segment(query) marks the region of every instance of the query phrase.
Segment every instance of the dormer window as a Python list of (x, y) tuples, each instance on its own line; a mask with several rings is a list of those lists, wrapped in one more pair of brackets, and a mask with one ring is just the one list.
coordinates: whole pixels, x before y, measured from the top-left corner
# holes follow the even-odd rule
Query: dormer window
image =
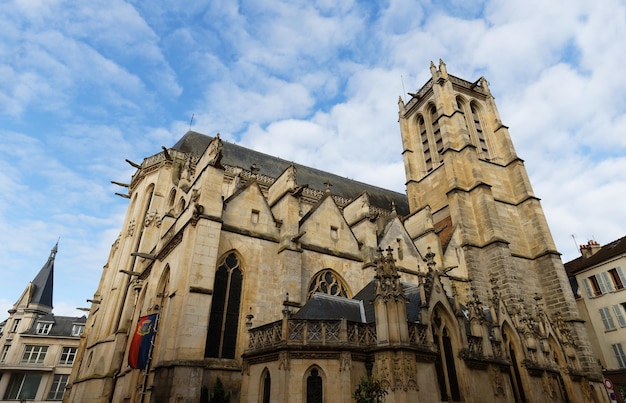
[(45, 335), (49, 334), (50, 331), (52, 327), (53, 323), (52, 323), (41, 322), (37, 324), (36, 333), (36, 334)]
[(71, 336), (79, 337), (84, 331), (84, 325), (82, 325), (74, 324), (72, 327)]

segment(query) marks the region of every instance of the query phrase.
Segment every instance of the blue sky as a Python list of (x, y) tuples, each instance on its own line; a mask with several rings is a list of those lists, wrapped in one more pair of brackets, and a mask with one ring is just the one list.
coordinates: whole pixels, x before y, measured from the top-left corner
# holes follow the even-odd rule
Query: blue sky
[(405, 92), (414, 92), (429, 79), (429, 62), (444, 59), (451, 74), (471, 81), (486, 76), (502, 118), (529, 173), (536, 195), (540, 198), (558, 248), (566, 261), (579, 256), (572, 234), (579, 245), (592, 238), (603, 244), (626, 235), (626, 78), (626, 14), (624, 0), (607, 0), (603, 2), (518, 0), (467, 1), (241, 1), (147, 2), (114, 0), (81, 2), (58, 0), (8, 0), (0, 6), (0, 202), (0, 321), (44, 263), (56, 241), (60, 238), (55, 273), (55, 313), (76, 316), (94, 294), (111, 246), (120, 231), (128, 201), (113, 194), (121, 189), (109, 181), (127, 182), (135, 170), (123, 160), (138, 161), (174, 144), (188, 129), (193, 114), (192, 129), (281, 157), (394, 190), (405, 191), (396, 101)]

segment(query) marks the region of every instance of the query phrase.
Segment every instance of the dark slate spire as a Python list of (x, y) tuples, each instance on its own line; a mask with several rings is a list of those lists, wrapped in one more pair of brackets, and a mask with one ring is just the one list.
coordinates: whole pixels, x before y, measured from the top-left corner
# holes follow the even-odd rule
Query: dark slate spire
[(52, 309), (53, 291), (54, 260), (58, 249), (58, 241), (51, 251), (50, 255), (46, 263), (39, 272), (32, 282), (33, 286), (33, 291), (31, 299), (28, 303), (32, 304), (37, 304), (49, 307)]

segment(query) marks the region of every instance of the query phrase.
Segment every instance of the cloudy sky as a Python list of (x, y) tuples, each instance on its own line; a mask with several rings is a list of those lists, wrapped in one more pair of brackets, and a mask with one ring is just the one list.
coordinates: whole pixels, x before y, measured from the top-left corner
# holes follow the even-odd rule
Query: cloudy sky
[(55, 272), (55, 313), (77, 316), (95, 290), (111, 245), (120, 231), (128, 200), (113, 195), (121, 189), (109, 181), (127, 182), (134, 171), (124, 160), (138, 161), (174, 144), (190, 127), (268, 153), (398, 191), (405, 191), (397, 115), (397, 97), (417, 90), (430, 78), (429, 61), (445, 60), (449, 73), (470, 81), (486, 76), (504, 123), (508, 126), (519, 156), (525, 160), (536, 195), (540, 197), (556, 243), (566, 262), (578, 256), (576, 244), (592, 239), (604, 244), (626, 235), (626, 18), (624, 0), (561, 0), (414, 1), (408, 0), (230, 1), (121, 1), (7, 0), (0, 7), (0, 283), (0, 321), (45, 262), (53, 245), (60, 239)]

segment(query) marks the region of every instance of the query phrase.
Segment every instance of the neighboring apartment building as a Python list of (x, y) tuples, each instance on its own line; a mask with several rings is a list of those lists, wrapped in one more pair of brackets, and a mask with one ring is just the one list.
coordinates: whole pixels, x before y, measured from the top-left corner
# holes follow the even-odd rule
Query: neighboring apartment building
[[(599, 402), (607, 400), (600, 372), (538, 198), (534, 194), (522, 160), (518, 157), (484, 77), (471, 82), (448, 74), (445, 63), (430, 66), (432, 78), (406, 102), (397, 101), (407, 194), (394, 192), (285, 160), (191, 131), (174, 145), (144, 159), (127, 185), (129, 209), (102, 273), (64, 401), (84, 403), (133, 402), (198, 402), (220, 379), (233, 402), (353, 402), (351, 395), (361, 378), (372, 373), (388, 390), (385, 402)], [(380, 143), (391, 141), (381, 133)]]
[(617, 390), (621, 392), (621, 398), (626, 400), (626, 236), (603, 246), (594, 241), (590, 241), (585, 245), (580, 246), (581, 256), (565, 264), (581, 315), (585, 319), (592, 347), (600, 361), (605, 377), (610, 379)]
[(9, 318), (0, 323), (0, 401), (25, 401), (32, 402), (62, 400), (86, 321), (86, 316), (78, 317), (55, 316), (52, 311), (54, 261), (57, 250), (56, 244), (48, 260), (34, 279), (27, 287), (17, 302), (9, 312)]

